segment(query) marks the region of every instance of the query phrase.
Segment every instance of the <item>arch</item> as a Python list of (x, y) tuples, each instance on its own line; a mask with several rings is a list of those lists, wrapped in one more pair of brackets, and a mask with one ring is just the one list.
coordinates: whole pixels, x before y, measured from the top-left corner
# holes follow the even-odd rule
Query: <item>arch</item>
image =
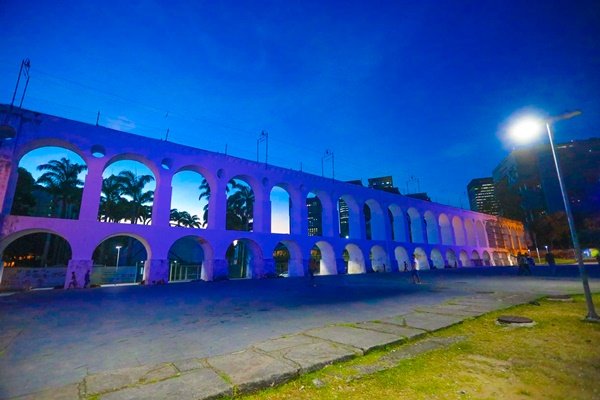
[(502, 262), (499, 252), (495, 251), (492, 254), (493, 262), (495, 266), (501, 266), (503, 265)]
[(246, 176), (239, 175), (230, 179), (226, 187), (226, 230), (253, 232), (254, 228), (256, 193)]
[(483, 264), (479, 254), (476, 250), (473, 250), (471, 254), (471, 264), (474, 266), (482, 266)]
[(430, 269), (430, 266), (427, 254), (422, 248), (419, 247), (415, 248), (413, 255), (414, 254), (417, 265), (417, 269), (422, 270), (426, 269)]
[[(375, 199), (370, 199), (365, 202), (363, 209), (365, 210), (365, 224), (367, 232), (367, 239), (376, 240), (385, 240), (385, 233), (384, 216), (383, 211), (380, 205)], [(367, 221), (367, 215), (366, 211), (368, 207), (369, 217), (370, 217)]]
[(207, 267), (207, 260), (212, 260), (213, 256), (212, 249), (206, 240), (197, 236), (189, 235), (177, 239), (170, 247), (168, 253), (169, 266), (170, 270), (169, 275), (169, 282), (197, 280), (209, 280), (212, 275), (212, 271), (206, 271)]
[(489, 252), (484, 250), (482, 254), (483, 254), (483, 265), (486, 266), (492, 266), (491, 259)]
[(246, 279), (259, 278), (263, 276), (263, 267), (264, 259), (259, 245), (254, 240), (244, 238), (232, 241), (227, 250), (225, 256), (228, 263), (228, 277), (231, 279)]
[(91, 277), (91, 284), (95, 285), (127, 283), (137, 283), (141, 282), (144, 276), (144, 263), (151, 258), (148, 243), (143, 239), (137, 235), (131, 234), (123, 234), (119, 233), (104, 238), (96, 247), (92, 255), (93, 265)]
[(194, 170), (181, 170), (173, 175), (171, 182), (170, 223), (171, 226), (180, 226), (192, 228), (206, 228), (208, 224), (208, 210), (210, 198), (210, 186), (207, 179), (201, 173)]
[(405, 248), (401, 246), (397, 246), (394, 250), (394, 254), (398, 265), (398, 269), (401, 271), (406, 271), (410, 270), (410, 265), (411, 261)]
[(351, 195), (344, 195), (339, 198), (337, 204), (339, 223), (339, 236), (344, 238), (359, 239), (361, 234), (360, 223), (360, 213), (357, 201)]
[(445, 262), (443, 257), (439, 249), (435, 248), (431, 250), (431, 253), (430, 258), (432, 262), (433, 267), (438, 268), (444, 268), (445, 266)]
[(466, 233), (466, 241), (468, 246), (473, 246), (473, 247), (477, 246), (477, 239), (475, 234), (475, 230), (473, 222), (471, 219), (467, 218), (468, 219), (465, 219), (464, 225)]
[(471, 263), (467, 253), (465, 250), (461, 250), (459, 254), (459, 257), (461, 264), (462, 267), (467, 267), (471, 266)]
[(409, 228), (410, 241), (414, 243), (424, 243), (424, 236), (422, 222), (420, 214), (415, 208), (412, 207), (407, 210), (408, 219), (407, 217)]
[(476, 239), (479, 247), (489, 247), (487, 239), (487, 237), (484, 226), (481, 220), (477, 220), (476, 222), (475, 220), (475, 229)]
[(519, 238), (515, 229), (513, 228), (514, 229), (510, 229), (511, 241), (512, 245), (512, 249), (520, 249), (520, 247)]
[(406, 227), (405, 215), (402, 210), (397, 204), (392, 204), (387, 208), (392, 217), (392, 240), (399, 242), (407, 242)]
[(347, 244), (344, 248), (348, 255), (348, 261), (347, 274), (354, 274), (365, 273), (366, 269), (364, 257), (361, 249), (355, 244)]
[(318, 275), (333, 275), (337, 274), (337, 269), (336, 265), (335, 254), (331, 245), (324, 241), (317, 241), (312, 249), (317, 248), (319, 252), (319, 256), (318, 263)]
[(124, 159), (120, 157), (115, 157), (106, 165), (102, 175), (103, 181), (100, 196), (100, 204), (98, 212), (98, 220), (104, 222), (112, 222), (150, 225), (152, 218), (152, 211), (154, 203), (154, 193), (156, 186), (156, 175), (152, 169), (133, 156), (129, 159)]
[(456, 254), (453, 249), (448, 249), (446, 252), (446, 265), (451, 268), (455, 268), (458, 267), (458, 261), (456, 255)]
[(289, 276), (289, 265), (290, 253), (287, 247), (284, 243), (279, 242), (275, 247), (272, 254), (274, 263), (274, 271), (275, 275), (281, 277), (285, 277)]
[(87, 154), (76, 145), (70, 141), (57, 138), (51, 138), (47, 137), (32, 140), (18, 147), (14, 158), (20, 162), (25, 155), (39, 149), (51, 147), (65, 149), (76, 154), (79, 157), (87, 164)]
[(438, 216), (438, 222), (440, 227), (441, 239), (441, 243), (444, 245), (454, 245), (452, 229), (448, 216), (443, 213)]
[(50, 231), (34, 230), (29, 230), (14, 234), (4, 239), (0, 245), (0, 252), (3, 271), (0, 275), (2, 288), (15, 290), (39, 288), (58, 287), (64, 287), (67, 270), (67, 266), (72, 256), (71, 243), (61, 235)]
[(15, 172), (16, 178), (14, 193), (10, 210), (10, 214), (17, 215), (66, 219), (78, 219), (82, 203), (82, 195), (88, 167), (84, 158), (79, 154), (65, 147), (38, 147), (27, 152), (19, 160), (18, 167)]
[(440, 242), (438, 230), (438, 222), (434, 215), (431, 211), (426, 211), (424, 215), (424, 219), (426, 227), (427, 235), (427, 240), (429, 244), (439, 244)]
[(456, 243), (454, 244), (461, 246), (465, 245), (465, 237), (463, 223), (459, 217), (455, 216), (454, 216), (452, 220), (452, 223), (454, 235)]
[[(287, 260), (287, 276), (293, 277), (296, 276), (304, 276), (302, 251), (296, 242), (289, 240), (283, 240), (278, 243), (278, 245), (286, 246), (285, 247), (288, 253)], [(276, 245), (274, 252), (276, 251), (277, 247)], [(284, 274), (279, 276), (285, 276)], [(277, 269), (275, 272), (277, 273)]]
[(276, 233), (289, 234), (291, 231), (291, 211), (292, 205), (290, 193), (282, 186), (278, 185), (274, 185), (270, 192), (271, 212), (271, 233)]
[(383, 247), (378, 245), (375, 245), (371, 247), (369, 258), (370, 258), (371, 266), (372, 271), (377, 272), (386, 272), (390, 270), (389, 259), (386, 252)]

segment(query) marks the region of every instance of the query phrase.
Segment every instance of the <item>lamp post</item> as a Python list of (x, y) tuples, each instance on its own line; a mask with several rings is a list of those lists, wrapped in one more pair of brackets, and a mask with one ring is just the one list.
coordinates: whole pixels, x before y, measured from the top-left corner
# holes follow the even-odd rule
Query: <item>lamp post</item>
[(116, 267), (116, 270), (118, 270), (119, 262), (120, 251), (122, 247), (121, 245), (118, 245), (114, 247), (117, 249)]
[(588, 313), (585, 320), (593, 322), (600, 322), (600, 318), (596, 312), (594, 306), (588, 280), (588, 275), (584, 265), (579, 242), (575, 227), (570, 205), (564, 184), (562, 179), (562, 175), (555, 149), (551, 124), (557, 121), (571, 119), (581, 114), (580, 110), (575, 111), (548, 118), (544, 120), (538, 120), (534, 118), (527, 118), (514, 125), (511, 130), (512, 136), (521, 140), (530, 138), (539, 133), (544, 124), (548, 135), (551, 150), (557, 174), (558, 181), (564, 205), (573, 245), (576, 255), (579, 271), (583, 286), (587, 307)]

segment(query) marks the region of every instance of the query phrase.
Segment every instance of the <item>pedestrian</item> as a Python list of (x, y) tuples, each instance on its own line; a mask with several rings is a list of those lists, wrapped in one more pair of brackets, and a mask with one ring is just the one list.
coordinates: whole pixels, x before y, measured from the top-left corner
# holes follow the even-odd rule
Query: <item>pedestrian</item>
[(68, 288), (77, 288), (77, 281), (76, 277), (75, 272), (72, 272), (71, 280), (68, 286)]
[(91, 271), (87, 270), (84, 279), (84, 288), (87, 288), (89, 286), (90, 282), (90, 272)]
[(417, 261), (415, 255), (412, 256), (411, 269), (411, 275), (413, 283), (417, 284), (421, 284), (420, 275), (419, 277), (417, 266)]
[(556, 275), (556, 265), (555, 258), (552, 252), (550, 251), (546, 253), (545, 258), (546, 261), (548, 265), (551, 269), (551, 273), (553, 276)]

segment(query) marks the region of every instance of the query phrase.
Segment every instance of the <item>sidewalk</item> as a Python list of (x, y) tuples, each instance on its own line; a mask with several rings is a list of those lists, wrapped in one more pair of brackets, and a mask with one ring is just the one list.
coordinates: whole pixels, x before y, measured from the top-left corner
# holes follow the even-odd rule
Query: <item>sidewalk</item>
[[(355, 294), (360, 294), (356, 288), (375, 287), (380, 291), (391, 286), (401, 288), (394, 291), (393, 298), (411, 302), (399, 308), (399, 315), (379, 308), (380, 302), (361, 311), (361, 306), (369, 302), (368, 298), (359, 296), (360, 305), (355, 304), (357, 316), (371, 315), (375, 320), (331, 323), (314, 326), (313, 320), (305, 320), (305, 327), (265, 340), (256, 340), (260, 335), (251, 337), (246, 347), (234, 351), (199, 357), (190, 352), (190, 357), (168, 358), (163, 355), (162, 360), (123, 368), (106, 368), (100, 371), (87, 370), (83, 378), (66, 385), (46, 385), (44, 390), (20, 397), (7, 397), (23, 399), (85, 399), (91, 397), (105, 399), (207, 399), (252, 391), (284, 382), (298, 375), (319, 369), (328, 364), (356, 357), (376, 348), (405, 341), (486, 313), (529, 302), (544, 295), (581, 292), (580, 285), (576, 279), (539, 277), (517, 278), (510, 276), (487, 276), (469, 275), (464, 271), (458, 274), (425, 274), (426, 285), (411, 285), (404, 282), (409, 275), (395, 274), (379, 274), (357, 278), (333, 277), (315, 280), (321, 288), (307, 288), (303, 281), (274, 283), (279, 286), (301, 286), (300, 294), (330, 292), (332, 287), (338, 289), (352, 285)], [(333, 313), (323, 320), (340, 321), (345, 319)], [(310, 306), (311, 312), (325, 312), (320, 306)], [(281, 290), (289, 297), (294, 297), (288, 287)], [(292, 306), (286, 304), (288, 311), (293, 314)], [(330, 312), (337, 310), (328, 306), (325, 311)]]

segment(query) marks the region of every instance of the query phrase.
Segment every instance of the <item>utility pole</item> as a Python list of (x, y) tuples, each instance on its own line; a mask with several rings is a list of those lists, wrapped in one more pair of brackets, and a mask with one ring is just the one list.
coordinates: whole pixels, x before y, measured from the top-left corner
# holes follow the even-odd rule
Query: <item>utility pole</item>
[(268, 136), (269, 136), (268, 132), (267, 132), (263, 130), (259, 136), (257, 140), (257, 162), (259, 162), (259, 144), (263, 142), (265, 142), (265, 167), (268, 163)]
[(324, 161), (329, 160), (331, 160), (332, 172), (332, 179), (335, 179), (334, 159), (334, 154), (332, 150), (328, 149), (326, 149), (324, 154), (322, 158), (321, 157), (322, 171), (322, 175), (324, 178)]

